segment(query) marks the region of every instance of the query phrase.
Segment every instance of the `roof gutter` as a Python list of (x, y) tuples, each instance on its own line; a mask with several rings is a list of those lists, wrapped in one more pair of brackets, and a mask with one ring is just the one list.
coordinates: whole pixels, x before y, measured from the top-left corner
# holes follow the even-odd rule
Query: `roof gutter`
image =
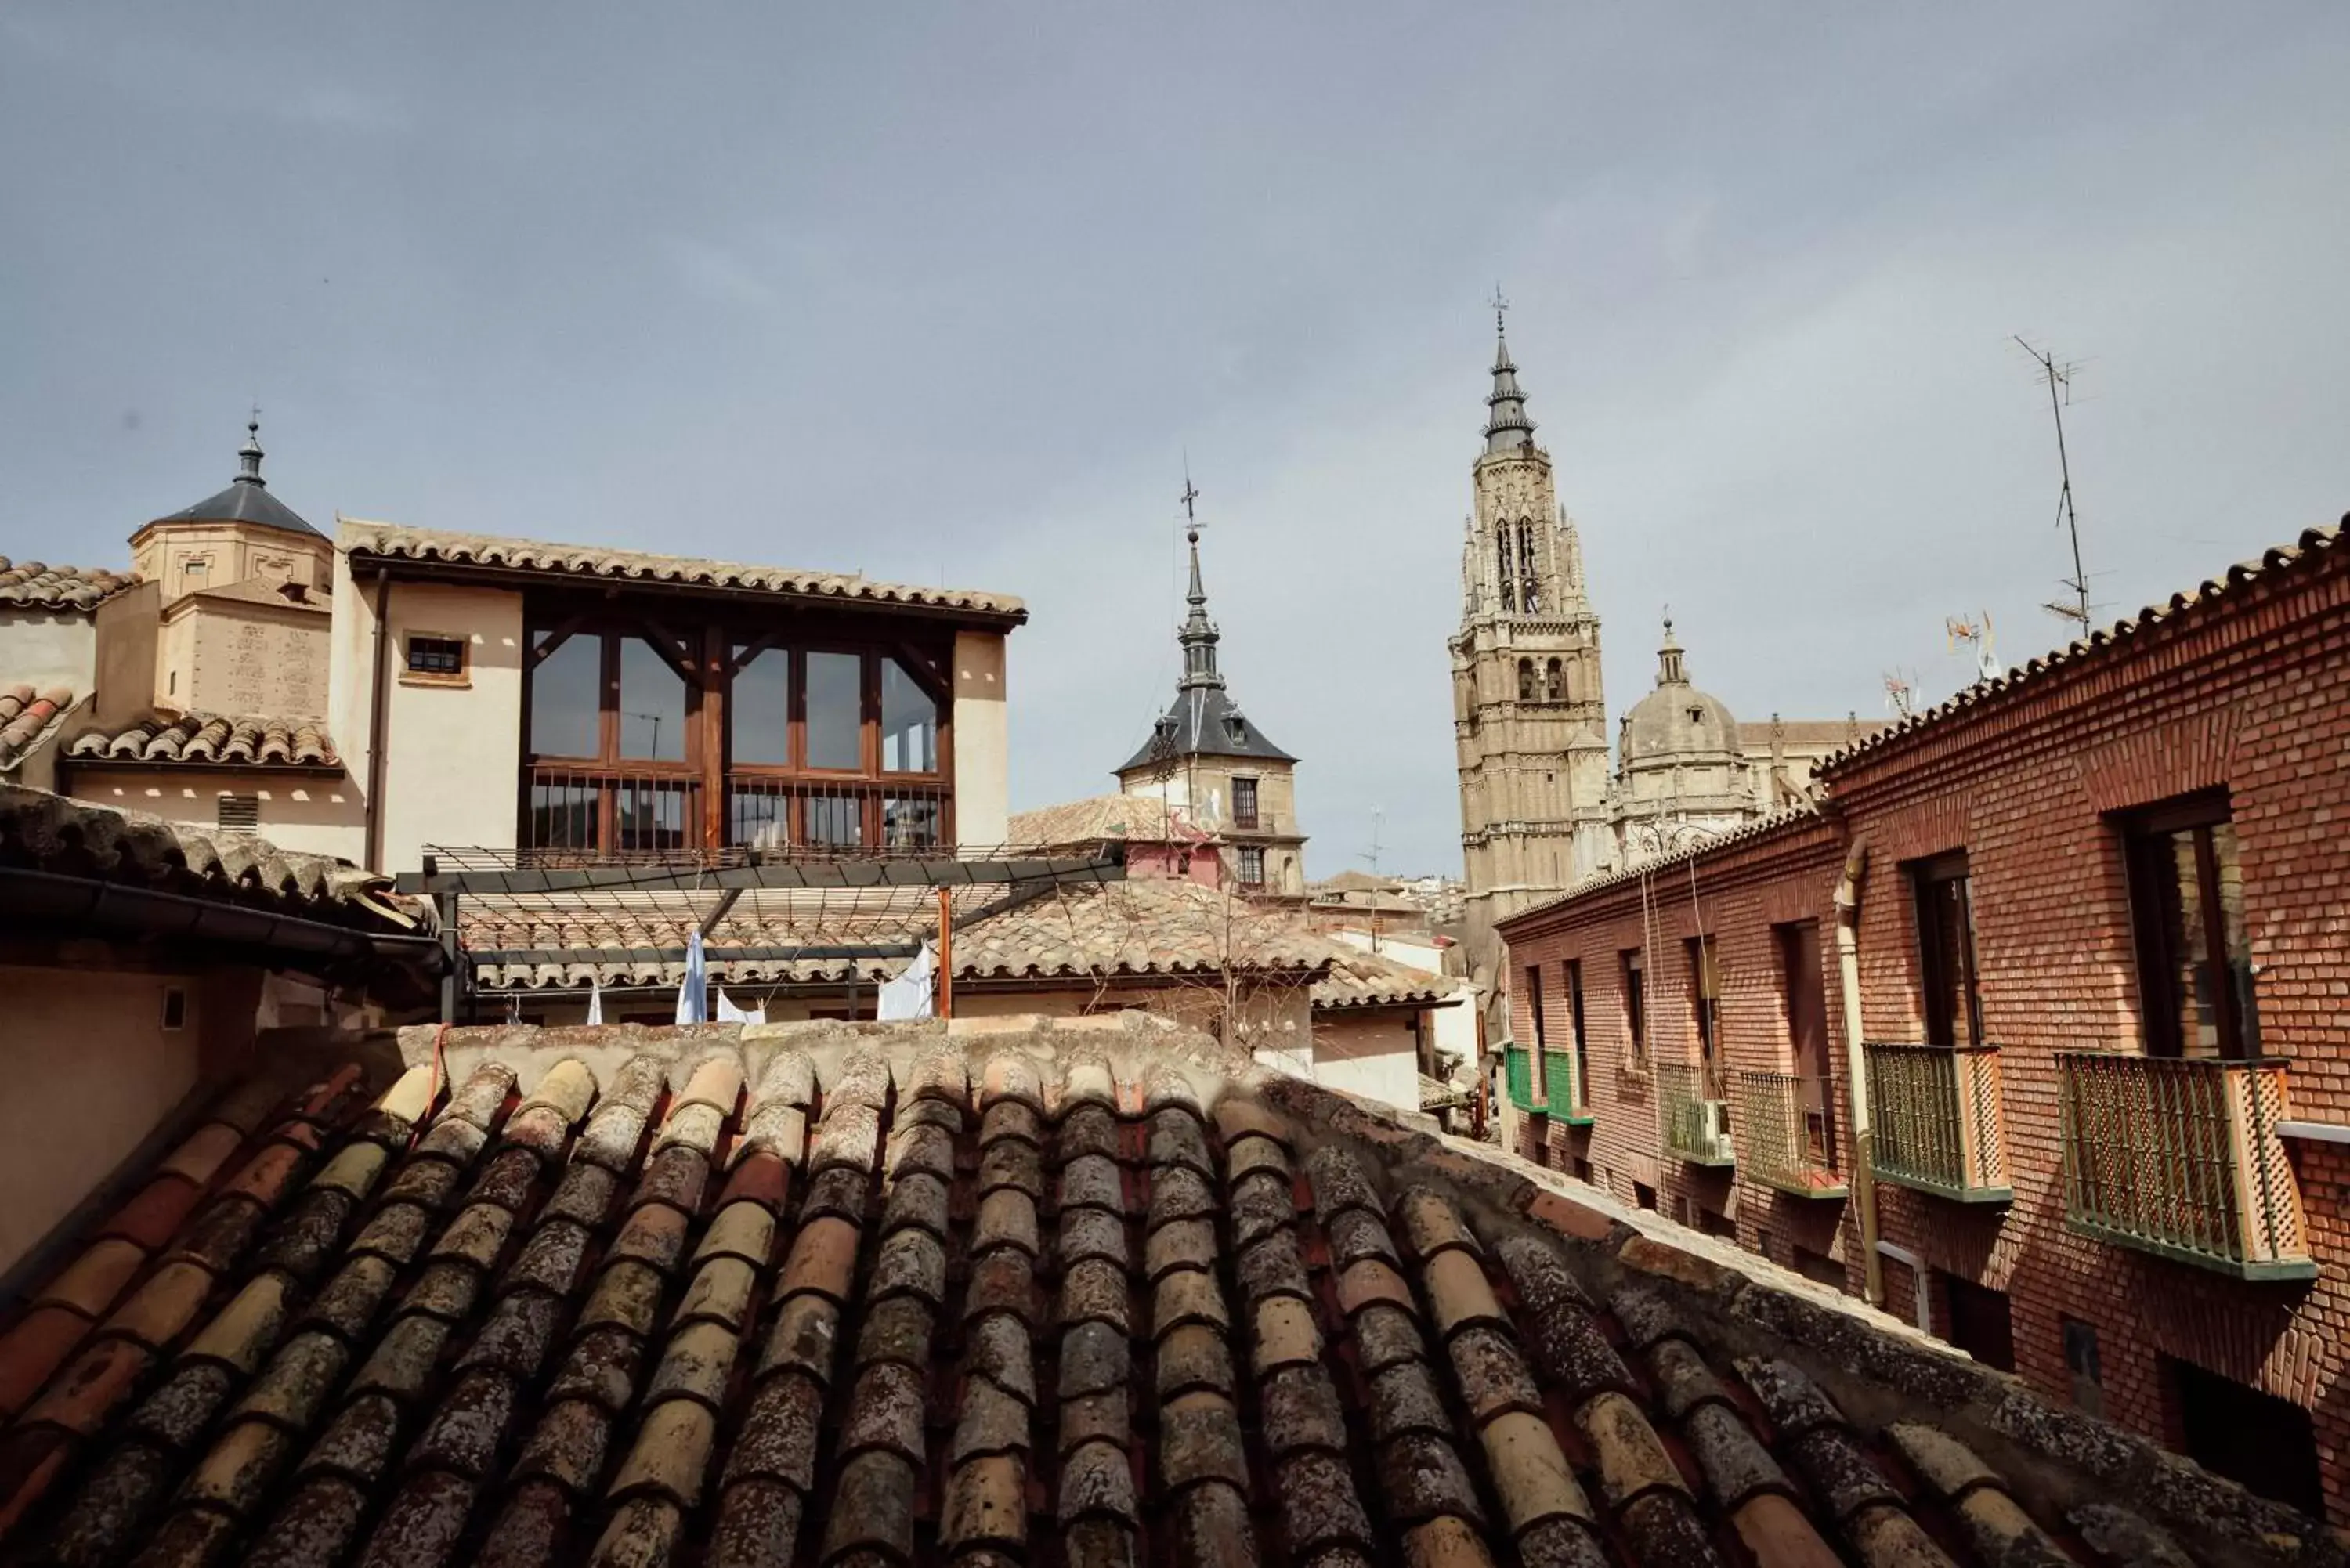
[(312, 962), (357, 960), (392, 962), (431, 974), (442, 967), (441, 949), (431, 937), (374, 932), (181, 894), (24, 868), (0, 867), (0, 905), (11, 919), (78, 933), (99, 932), (129, 937), (191, 940), (264, 952), (295, 968)]

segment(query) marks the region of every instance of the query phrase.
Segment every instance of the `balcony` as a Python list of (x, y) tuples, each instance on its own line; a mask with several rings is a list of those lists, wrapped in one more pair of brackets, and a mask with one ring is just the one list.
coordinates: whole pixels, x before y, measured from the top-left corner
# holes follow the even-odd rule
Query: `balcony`
[(1863, 1046), (1874, 1130), (1872, 1168), (1879, 1179), (1964, 1203), (2005, 1203), (2012, 1199), (2003, 1119), (1999, 1049), (1993, 1046), (1954, 1047), (1894, 1043), (1866, 1043)]
[(1575, 1070), (1575, 1052), (1571, 1051), (1544, 1051), (1544, 1055), (1545, 1098), (1541, 1107), (1553, 1122), (1588, 1127), (1595, 1120), (1581, 1101)]
[(1506, 1092), (1510, 1104), (1521, 1112), (1530, 1113), (1542, 1107), (1534, 1097), (1530, 1053), (1524, 1048), (1513, 1045), (1505, 1048), (1504, 1060)]
[(1796, 1197), (1828, 1199), (1846, 1197), (1848, 1186), (1834, 1167), (1825, 1116), (1807, 1110), (1804, 1080), (1794, 1075), (1742, 1070), (1731, 1075), (1732, 1103), (1736, 1108), (1738, 1166), (1746, 1177)]
[(1706, 1070), (1695, 1064), (1658, 1063), (1654, 1069), (1662, 1143), (1667, 1156), (1692, 1164), (1722, 1168), (1736, 1165), (1736, 1157), (1730, 1125), (1728, 1102), (1706, 1096)]
[(2296, 1179), (2277, 1129), (2289, 1116), (2285, 1063), (2273, 1060), (2236, 1061), (2098, 1053), (2057, 1053), (2059, 1076), (2068, 1227), (2076, 1232), (2248, 1280), (2304, 1280), (2315, 1277)]

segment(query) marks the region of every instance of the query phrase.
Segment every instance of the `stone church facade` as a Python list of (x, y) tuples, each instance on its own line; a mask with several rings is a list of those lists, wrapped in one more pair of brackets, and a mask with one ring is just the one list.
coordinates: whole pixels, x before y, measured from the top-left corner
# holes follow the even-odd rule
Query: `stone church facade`
[(1586, 878), (1624, 868), (1809, 799), (1812, 765), (1874, 729), (1856, 722), (1739, 723), (1724, 702), (1690, 684), (1685, 654), (1667, 620), (1655, 687), (1622, 717), (1612, 760), (1601, 668), (1601, 626), (1585, 574), (1577, 528), (1558, 500), (1551, 457), (1538, 443), (1505, 337), (1498, 336), (1483, 450), (1472, 467), (1473, 510), (1464, 524), (1461, 625), (1450, 641), (1467, 894), (1464, 929), (1472, 976), (1492, 993), (1500, 983), (1498, 922)]

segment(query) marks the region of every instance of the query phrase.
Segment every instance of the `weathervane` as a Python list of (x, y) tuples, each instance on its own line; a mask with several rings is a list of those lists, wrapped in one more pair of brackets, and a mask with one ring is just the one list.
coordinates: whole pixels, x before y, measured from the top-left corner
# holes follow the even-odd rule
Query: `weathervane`
[(1200, 525), (1196, 519), (1194, 504), (1201, 493), (1192, 482), (1188, 466), (1188, 449), (1183, 458), (1184, 476), (1184, 489), (1179, 499), (1185, 508), (1188, 530), (1191, 538), (1196, 542), (1197, 530)]
[(1501, 285), (1497, 282), (1491, 303), (1495, 312), (1497, 335), (1503, 333), (1505, 313), (1510, 306), (1503, 292)]

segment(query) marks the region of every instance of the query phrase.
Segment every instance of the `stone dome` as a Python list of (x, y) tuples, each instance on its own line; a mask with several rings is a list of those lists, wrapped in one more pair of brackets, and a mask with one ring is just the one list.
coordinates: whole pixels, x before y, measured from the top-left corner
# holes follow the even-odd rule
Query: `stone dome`
[(1659, 656), (1659, 670), (1656, 687), (1625, 715), (1620, 738), (1620, 765), (1627, 772), (1642, 771), (1647, 766), (1736, 759), (1742, 755), (1736, 719), (1722, 701), (1693, 687), (1687, 679), (1681, 651), (1668, 619)]

